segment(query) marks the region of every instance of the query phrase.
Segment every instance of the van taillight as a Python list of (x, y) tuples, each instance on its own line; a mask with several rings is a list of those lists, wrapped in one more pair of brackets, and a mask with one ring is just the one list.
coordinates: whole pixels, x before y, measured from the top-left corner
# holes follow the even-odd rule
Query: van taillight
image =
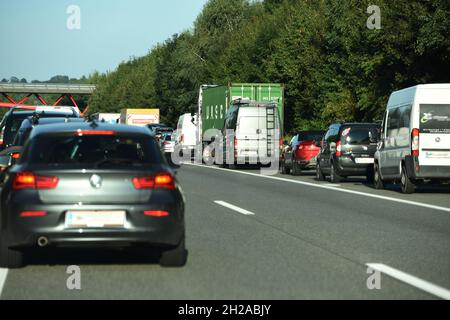
[(235, 160), (238, 156), (238, 140), (235, 136), (234, 138), (234, 154)]
[(180, 138), (181, 143), (184, 143), (184, 134), (181, 134), (181, 140)]
[(155, 175), (149, 176), (140, 177), (136, 177), (132, 179), (133, 184), (136, 189), (155, 189), (160, 188), (171, 189), (175, 189), (175, 181), (171, 174), (167, 173), (160, 173)]
[(336, 156), (339, 157), (342, 155), (342, 150), (341, 141), (338, 141), (336, 145)]
[(16, 190), (29, 188), (32, 189), (53, 189), (57, 187), (59, 180), (57, 177), (37, 176), (31, 172), (20, 172), (22, 173), (17, 173), (14, 179), (13, 184), (13, 189)]
[(419, 157), (419, 137), (420, 133), (419, 129), (415, 128), (412, 130), (411, 139), (411, 150), (412, 156)]

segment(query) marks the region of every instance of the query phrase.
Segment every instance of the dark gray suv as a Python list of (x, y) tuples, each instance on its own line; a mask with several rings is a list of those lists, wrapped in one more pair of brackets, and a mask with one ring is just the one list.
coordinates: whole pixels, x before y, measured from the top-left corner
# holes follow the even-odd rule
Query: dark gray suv
[(317, 180), (321, 181), (325, 179), (325, 176), (329, 176), (332, 183), (340, 182), (344, 178), (350, 176), (366, 176), (369, 181), (373, 181), (373, 175), (374, 155), (376, 151), (380, 133), (380, 126), (373, 123), (338, 123), (330, 126), (323, 139), (321, 149), (317, 158), (316, 173)]

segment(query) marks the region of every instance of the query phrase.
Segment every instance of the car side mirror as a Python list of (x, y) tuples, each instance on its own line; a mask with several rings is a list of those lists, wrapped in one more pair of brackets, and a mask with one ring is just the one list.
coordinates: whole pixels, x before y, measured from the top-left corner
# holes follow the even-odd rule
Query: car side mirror
[(321, 147), (322, 145), (322, 141), (315, 141), (315, 146), (317, 147)]
[(284, 140), (283, 143), (283, 145), (289, 145), (289, 142), (286, 140)]

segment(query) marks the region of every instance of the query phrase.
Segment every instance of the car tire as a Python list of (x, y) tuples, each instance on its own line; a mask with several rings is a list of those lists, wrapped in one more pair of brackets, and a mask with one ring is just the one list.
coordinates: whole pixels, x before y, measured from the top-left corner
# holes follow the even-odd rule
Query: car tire
[(325, 177), (321, 169), (319, 164), (317, 164), (316, 167), (316, 180), (319, 181), (324, 181), (325, 179)]
[(186, 250), (185, 245), (185, 237), (184, 234), (179, 244), (175, 247), (171, 249), (165, 250), (162, 251), (159, 263), (163, 267), (184, 267), (187, 262), (188, 251)]
[(415, 192), (415, 186), (414, 184), (408, 176), (406, 171), (405, 166), (402, 166), (401, 179), (401, 185), (402, 193), (407, 194), (411, 194)]
[(374, 169), (373, 182), (375, 189), (381, 190), (384, 189), (384, 183), (382, 179), (380, 171), (379, 166), (376, 162), (374, 165)]
[(287, 169), (285, 161), (284, 159), (281, 164), (281, 173), (284, 174), (290, 174), (290, 170), (291, 171), (288, 167)]
[(333, 183), (338, 183), (342, 181), (342, 177), (338, 174), (337, 175), (336, 169), (333, 162), (331, 163), (330, 172), (330, 182)]
[(10, 269), (21, 268), (25, 266), (25, 255), (23, 252), (15, 250), (9, 248), (8, 244), (5, 238), (5, 236), (1, 236), (0, 239), (0, 268), (8, 268)]
[(302, 169), (301, 171), (301, 169), (294, 159), (292, 161), (292, 175), (295, 176), (300, 176), (301, 174)]

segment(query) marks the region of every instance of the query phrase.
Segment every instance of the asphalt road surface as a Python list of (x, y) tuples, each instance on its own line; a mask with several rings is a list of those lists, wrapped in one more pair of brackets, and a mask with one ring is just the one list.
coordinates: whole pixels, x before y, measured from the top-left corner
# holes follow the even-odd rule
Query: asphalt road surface
[[(351, 179), (336, 185), (315, 182), (312, 172), (300, 177), (278, 175), (274, 177), (260, 176), (257, 168), (242, 168), (234, 170), (188, 165), (183, 165), (177, 172), (186, 197), (187, 246), (189, 250), (189, 263), (182, 269), (165, 269), (156, 264), (150, 252), (141, 250), (132, 251), (46, 252), (37, 254), (30, 266), (17, 270), (0, 270), (1, 299), (265, 299), (450, 299), (450, 188), (421, 188), (415, 195), (402, 195), (394, 185), (380, 192), (366, 185), (362, 179)], [(66, 285), (69, 276), (66, 272), (69, 265), (78, 265), (81, 269), (81, 290), (69, 290)]]

